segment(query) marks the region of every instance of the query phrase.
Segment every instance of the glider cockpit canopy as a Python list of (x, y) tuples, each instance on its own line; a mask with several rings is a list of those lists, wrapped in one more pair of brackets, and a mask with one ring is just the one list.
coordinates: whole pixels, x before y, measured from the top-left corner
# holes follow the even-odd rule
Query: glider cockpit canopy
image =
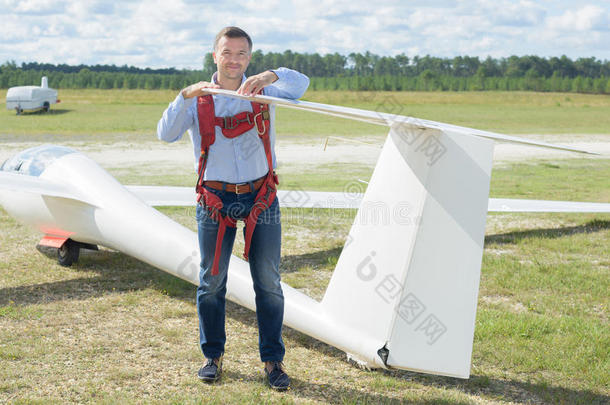
[(65, 155), (77, 152), (71, 148), (54, 145), (43, 145), (36, 147), (30, 148), (20, 152), (7, 160), (0, 167), (0, 171), (10, 172), (38, 177), (46, 168), (57, 159)]

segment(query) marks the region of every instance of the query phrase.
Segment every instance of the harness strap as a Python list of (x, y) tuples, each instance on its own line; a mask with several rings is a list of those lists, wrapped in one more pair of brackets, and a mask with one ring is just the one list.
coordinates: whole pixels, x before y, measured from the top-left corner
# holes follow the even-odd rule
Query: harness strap
[(204, 188), (203, 194), (203, 201), (205, 202), (205, 206), (211, 218), (219, 223), (219, 225), (216, 242), (214, 257), (211, 274), (214, 276), (218, 274), (219, 262), (221, 255), (222, 243), (227, 226), (235, 228), (236, 226), (236, 220), (227, 215), (223, 215), (220, 210), (222, 209), (223, 204), (220, 198), (213, 193)]
[(254, 127), (254, 118), (255, 114), (251, 112), (245, 111), (232, 116), (220, 117), (215, 117), (215, 125), (222, 128), (223, 135), (229, 138), (233, 138), (238, 136), (251, 129)]
[(269, 105), (252, 102), (253, 112), (242, 112), (231, 117), (215, 117), (214, 104), (211, 94), (198, 97), (198, 110), (199, 130), (201, 137), (201, 152), (198, 170), (198, 179), (196, 187), (197, 201), (207, 208), (210, 217), (219, 223), (212, 271), (211, 275), (217, 275), (223, 239), (227, 226), (236, 227), (236, 220), (220, 212), (224, 205), (220, 198), (203, 187), (203, 180), (210, 146), (215, 142), (215, 126), (220, 126), (226, 137), (233, 138), (240, 135), (256, 126), (257, 132), (263, 143), (269, 169), (264, 181), (257, 193), (253, 206), (245, 221), (245, 237), (244, 258), (248, 260), (249, 251), (254, 230), (260, 215), (263, 211), (269, 208), (276, 198), (278, 179), (273, 171), (272, 156), (269, 133), (270, 125)]
[(196, 186), (196, 191), (198, 195), (197, 202), (200, 202), (203, 188), (203, 182), (204, 174), (207, 163), (207, 158), (210, 146), (215, 142), (215, 121), (210, 117), (215, 117), (214, 104), (213, 99), (211, 95), (199, 96), (197, 102), (199, 127), (199, 131), (201, 139), (201, 151), (198, 168), (198, 178)]
[(269, 123), (269, 113), (267, 104), (252, 103), (255, 114), (255, 121), (258, 134), (263, 143), (267, 160), (269, 170), (265, 180), (258, 192), (253, 206), (245, 222), (245, 235), (244, 260), (248, 259), (252, 236), (259, 217), (262, 212), (269, 208), (276, 198), (278, 179), (273, 170), (269, 131), (269, 125), (264, 125)]

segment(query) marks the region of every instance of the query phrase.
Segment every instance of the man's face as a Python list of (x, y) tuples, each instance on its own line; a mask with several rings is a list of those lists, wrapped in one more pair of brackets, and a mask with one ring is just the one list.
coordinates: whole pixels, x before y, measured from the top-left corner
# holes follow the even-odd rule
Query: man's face
[(251, 57), (251, 53), (249, 47), (247, 39), (242, 37), (236, 38), (231, 38), (224, 36), (218, 41), (217, 48), (213, 54), (214, 61), (217, 65), (217, 69), (220, 75), (228, 79), (241, 79), (248, 66)]

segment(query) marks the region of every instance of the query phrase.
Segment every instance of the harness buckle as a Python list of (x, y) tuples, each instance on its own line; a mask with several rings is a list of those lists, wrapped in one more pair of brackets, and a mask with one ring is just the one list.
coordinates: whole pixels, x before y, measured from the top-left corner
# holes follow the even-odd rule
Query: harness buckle
[(225, 129), (232, 129), (236, 128), (239, 124), (239, 122), (235, 116), (227, 116), (223, 117), (224, 121), (224, 125)]
[[(263, 110), (255, 115), (254, 117), (254, 121), (257, 131), (258, 135), (262, 137), (267, 130), (266, 124), (265, 122), (267, 119), (268, 121), (270, 116), (268, 111), (267, 110)], [(257, 119), (260, 115), (261, 119), (262, 127), (262, 131), (259, 127)]]
[(235, 116), (227, 116), (223, 117), (224, 121), (224, 128), (227, 129), (231, 130), (237, 128), (242, 122), (246, 122), (251, 125), (252, 125), (251, 114), (246, 114), (245, 118), (240, 120)]

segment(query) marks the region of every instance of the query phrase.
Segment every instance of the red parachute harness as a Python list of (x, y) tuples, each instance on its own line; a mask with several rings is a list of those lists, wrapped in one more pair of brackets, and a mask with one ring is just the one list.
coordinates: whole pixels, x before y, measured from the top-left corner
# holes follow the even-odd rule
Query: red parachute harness
[(201, 138), (201, 151), (198, 170), (198, 180), (196, 185), (197, 201), (207, 209), (210, 217), (219, 223), (212, 271), (211, 275), (217, 275), (222, 243), (227, 225), (236, 228), (236, 219), (230, 217), (221, 213), (223, 204), (220, 198), (205, 188), (204, 174), (210, 147), (215, 141), (215, 126), (221, 126), (224, 137), (233, 138), (237, 137), (256, 126), (257, 132), (263, 143), (269, 169), (255, 198), (253, 206), (248, 216), (244, 219), (245, 225), (245, 238), (244, 257), (247, 261), (252, 237), (259, 215), (271, 205), (276, 197), (278, 180), (273, 170), (272, 161), (272, 156), (269, 133), (270, 129), (270, 120), (269, 105), (260, 103), (251, 102), (252, 112), (245, 111), (229, 117), (215, 117), (213, 95), (198, 96), (197, 104), (199, 127)]

